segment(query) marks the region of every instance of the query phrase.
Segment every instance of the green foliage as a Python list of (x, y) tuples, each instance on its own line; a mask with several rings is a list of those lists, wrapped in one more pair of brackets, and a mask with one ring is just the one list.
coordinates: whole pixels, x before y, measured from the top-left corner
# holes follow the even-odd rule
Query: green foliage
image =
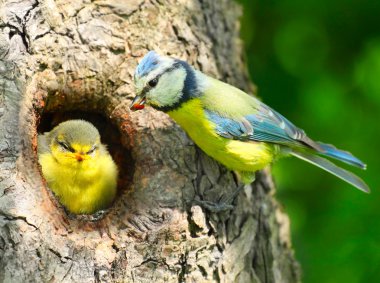
[(303, 267), (303, 275), (305, 283), (336, 282), (354, 283), (365, 282), (378, 282), (380, 275), (380, 191), (379, 137), (380, 99), (380, 1), (370, 0), (300, 1), (237, 0), (243, 5), (242, 32), (250, 75), (258, 88), (258, 95), (268, 104), (305, 130), (311, 138), (333, 144), (342, 149), (348, 150), (368, 164), (368, 170), (364, 171), (349, 168), (366, 180), (372, 190), (371, 195), (365, 195), (325, 172), (294, 159), (285, 159), (278, 162), (273, 169), (278, 188), (278, 197), (291, 217), (293, 242), (297, 257)]

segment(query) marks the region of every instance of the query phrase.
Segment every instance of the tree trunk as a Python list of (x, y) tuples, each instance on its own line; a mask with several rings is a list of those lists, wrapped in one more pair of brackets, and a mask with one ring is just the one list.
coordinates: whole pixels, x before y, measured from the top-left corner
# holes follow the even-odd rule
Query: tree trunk
[[(269, 171), (258, 173), (256, 182), (251, 186), (246, 186), (234, 201), (234, 209), (220, 213), (213, 213), (199, 207), (194, 200), (207, 200), (217, 202), (226, 198), (239, 187), (233, 174), (201, 152), (178, 126), (164, 114), (149, 108), (132, 114), (129, 110), (130, 98), (134, 97), (133, 72), (139, 60), (149, 49), (183, 59), (202, 71), (248, 91), (250, 87), (243, 62), (238, 21), (241, 11), (233, 1), (227, 0), (124, 0), (67, 1), (63, 0), (9, 0), (1, 3), (0, 14), (0, 161), (0, 282), (299, 282), (299, 270), (290, 245), (288, 219), (273, 198), (274, 190)], [(36, 154), (37, 134), (49, 130), (63, 120), (79, 117), (91, 121), (99, 128), (103, 139), (119, 166), (120, 174), (117, 199), (104, 217), (97, 221), (89, 217), (68, 215), (55, 199), (41, 176)]]

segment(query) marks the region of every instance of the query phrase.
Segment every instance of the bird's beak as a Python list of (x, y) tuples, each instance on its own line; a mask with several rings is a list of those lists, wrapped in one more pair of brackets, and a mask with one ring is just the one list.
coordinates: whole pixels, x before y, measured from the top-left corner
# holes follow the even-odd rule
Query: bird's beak
[(145, 95), (137, 95), (132, 102), (130, 109), (134, 111), (144, 109), (145, 105), (146, 99)]
[(77, 161), (83, 161), (84, 159), (84, 157), (80, 154), (75, 154), (75, 157)]

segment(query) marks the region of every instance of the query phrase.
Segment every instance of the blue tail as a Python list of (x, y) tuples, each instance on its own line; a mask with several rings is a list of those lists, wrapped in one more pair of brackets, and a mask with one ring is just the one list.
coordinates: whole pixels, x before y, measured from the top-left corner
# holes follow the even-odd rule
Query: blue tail
[(366, 169), (366, 164), (365, 164), (360, 160), (347, 151), (343, 151), (336, 148), (332, 145), (322, 143), (318, 142), (318, 145), (325, 151), (321, 152), (318, 152), (319, 154), (333, 158), (334, 158), (350, 165), (352, 165), (358, 167), (362, 169)]
[[(312, 164), (315, 165), (332, 174), (352, 185), (360, 190), (364, 192), (369, 193), (370, 191), (369, 187), (365, 183), (365, 182), (358, 177), (352, 173), (341, 168), (324, 158), (309, 152), (303, 151), (299, 151), (291, 150), (290, 153), (291, 154)], [(343, 161), (343, 159), (337, 158), (339, 159)]]

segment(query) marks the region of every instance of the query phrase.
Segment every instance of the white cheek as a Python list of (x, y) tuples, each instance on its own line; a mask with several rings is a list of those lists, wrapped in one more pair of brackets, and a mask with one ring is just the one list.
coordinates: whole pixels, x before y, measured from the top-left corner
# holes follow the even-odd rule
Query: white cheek
[(156, 88), (152, 89), (149, 93), (147, 98), (149, 103), (158, 106), (169, 106), (174, 104), (180, 100), (182, 93), (181, 93), (183, 89), (185, 80), (186, 74), (185, 70), (180, 69), (173, 72), (163, 75), (160, 79), (159, 83)]

